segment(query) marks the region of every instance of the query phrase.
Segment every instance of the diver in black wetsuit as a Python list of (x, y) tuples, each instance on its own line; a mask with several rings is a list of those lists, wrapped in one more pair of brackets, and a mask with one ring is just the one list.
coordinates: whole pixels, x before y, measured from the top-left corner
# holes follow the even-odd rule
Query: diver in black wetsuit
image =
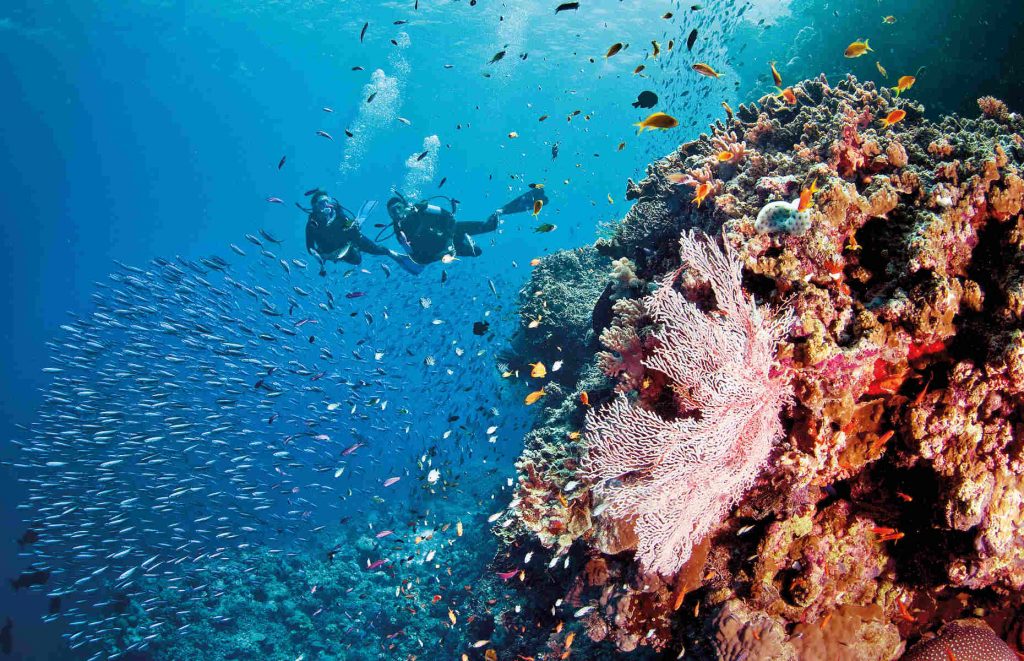
[(389, 200), (387, 206), (396, 238), (417, 264), (423, 265), (442, 260), (447, 255), (473, 257), (480, 256), (482, 250), (473, 241), (472, 236), (495, 231), (502, 215), (525, 212), (533, 209), (536, 202), (546, 203), (548, 199), (542, 189), (538, 188), (523, 194), (494, 212), (485, 221), (456, 221), (455, 216), (457, 201), (449, 198), (451, 210), (432, 205), (428, 199), (411, 205), (400, 193)]
[(311, 209), (301, 209), (309, 214), (306, 226), (306, 244), (308, 252), (318, 259), (321, 266), (320, 275), (326, 275), (325, 262), (330, 261), (342, 261), (355, 265), (362, 263), (362, 253), (388, 256), (410, 273), (417, 273), (423, 269), (406, 255), (401, 254), (382, 246), (363, 235), (361, 231), (361, 224), (376, 206), (376, 202), (366, 202), (356, 216), (352, 216), (339, 202), (323, 191), (315, 189), (311, 193)]

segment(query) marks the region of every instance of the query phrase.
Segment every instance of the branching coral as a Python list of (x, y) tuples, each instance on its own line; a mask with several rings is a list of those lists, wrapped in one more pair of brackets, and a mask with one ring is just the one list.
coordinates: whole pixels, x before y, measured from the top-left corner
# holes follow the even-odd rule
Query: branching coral
[(680, 416), (671, 421), (620, 398), (608, 408), (588, 416), (586, 436), (590, 451), (584, 470), (597, 482), (595, 493), (607, 502), (610, 515), (633, 521), (639, 542), (637, 557), (646, 570), (671, 575), (687, 561), (693, 547), (723, 516), (753, 481), (782, 430), (778, 413), (790, 393), (783, 378), (772, 369), (776, 346), (785, 329), (789, 317), (759, 307), (742, 291), (739, 265), (731, 253), (722, 251), (690, 232), (680, 237), (682, 263), (710, 285), (717, 304), (716, 314), (706, 313), (674, 290), (675, 273), (646, 302), (649, 313), (664, 326), (656, 335), (659, 345), (644, 362), (647, 367), (665, 373), (671, 381)]
[[(739, 139), (734, 131), (728, 131), (712, 138), (712, 146), (720, 153), (713, 156), (716, 163), (724, 161), (733, 164), (738, 164), (746, 157), (746, 142)], [(721, 156), (722, 153), (731, 154), (730, 158), (724, 160)]]

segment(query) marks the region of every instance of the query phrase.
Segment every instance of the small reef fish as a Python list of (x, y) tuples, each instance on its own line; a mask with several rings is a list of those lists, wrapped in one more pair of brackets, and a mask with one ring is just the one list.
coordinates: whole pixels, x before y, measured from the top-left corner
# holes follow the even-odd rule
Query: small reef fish
[(885, 117), (881, 121), (883, 129), (901, 121), (906, 117), (906, 112), (900, 108), (892, 111)]
[(564, 11), (573, 10), (579, 10), (579, 2), (566, 2), (557, 6), (555, 10), (556, 14)]
[(788, 88), (780, 90), (779, 95), (786, 103), (790, 105), (794, 105), (797, 103), (797, 99), (795, 93), (792, 88)]
[(398, 482), (402, 478), (398, 477), (391, 477), (384, 480), (383, 485), (384, 487), (388, 487)]
[(537, 217), (542, 209), (544, 204), (542, 199), (538, 199), (534, 201), (533, 208), (532, 216)]
[(543, 388), (542, 389), (529, 393), (525, 398), (524, 403), (528, 406), (536, 403), (539, 399), (543, 397), (547, 394)]
[(774, 83), (777, 88), (782, 88), (782, 80), (781, 76), (777, 70), (775, 64), (776, 64), (775, 60), (770, 62), (770, 67), (773, 78)]
[(518, 569), (514, 569), (507, 572), (496, 572), (497, 576), (505, 581), (509, 580), (517, 574), (519, 570)]
[(546, 223), (536, 227), (533, 231), (536, 233), (547, 233), (553, 231), (558, 227), (555, 225), (550, 223)]
[(705, 182), (698, 185), (695, 191), (694, 200), (699, 208), (708, 195), (712, 190), (712, 184)]
[(622, 50), (624, 46), (621, 42), (617, 42), (610, 47), (609, 48), (604, 56), (606, 59), (611, 57), (617, 54)]
[(652, 130), (657, 129), (666, 130), (672, 128), (677, 127), (679, 123), (677, 119), (663, 112), (655, 112), (640, 122), (635, 124), (638, 128), (638, 135), (646, 130)]
[(547, 371), (545, 365), (541, 362), (529, 364), (533, 368), (531, 371), (531, 378), (543, 378), (547, 376)]
[(848, 45), (844, 53), (845, 58), (854, 58), (859, 57), (869, 52), (875, 52), (869, 47), (868, 39), (864, 39), (863, 41), (857, 40)]
[(590, 406), (589, 395), (587, 391), (583, 391), (580, 395), (580, 400), (582, 405), (586, 406)]
[(916, 76), (906, 75), (899, 78), (896, 86), (892, 88), (896, 93), (897, 98), (902, 92), (911, 88), (916, 83)]
[(714, 70), (712, 67), (705, 63), (695, 63), (691, 68), (698, 73), (704, 76), (716, 78), (719, 78), (721, 74)]
[(816, 178), (809, 188), (803, 189), (800, 194), (799, 200), (796, 211), (801, 212), (805, 211), (813, 205), (813, 196), (818, 190)]
[(883, 77), (887, 79), (887, 72), (885, 68), (878, 62), (876, 60), (876, 67), (879, 72)]
[(656, 59), (659, 55), (661, 50), (660, 45), (657, 41), (651, 40), (652, 48), (652, 58)]
[(698, 35), (698, 31), (695, 27), (689, 34), (687, 40), (687, 50), (691, 52), (693, 47)]
[(892, 15), (889, 15), (882, 17), (882, 20), (883, 24), (887, 24), (889, 25), (893, 24), (897, 21), (896, 20), (895, 16)]
[(328, 133), (327, 132), (322, 130), (318, 130), (316, 133), (318, 136), (323, 137), (327, 139), (332, 141), (334, 140), (332, 136)]

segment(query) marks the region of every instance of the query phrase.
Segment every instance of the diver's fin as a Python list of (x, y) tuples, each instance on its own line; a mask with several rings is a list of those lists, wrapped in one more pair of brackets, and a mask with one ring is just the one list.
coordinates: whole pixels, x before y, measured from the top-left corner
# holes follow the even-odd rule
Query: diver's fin
[(534, 202), (539, 199), (546, 204), (548, 199), (543, 189), (538, 188), (530, 190), (511, 201), (498, 210), (504, 214), (510, 214), (521, 213), (533, 210)]
[(417, 263), (410, 256), (400, 253), (396, 253), (393, 257), (394, 261), (405, 270), (411, 274), (418, 275), (424, 270), (424, 266)]
[(355, 223), (356, 227), (360, 227), (366, 219), (370, 216), (377, 206), (377, 201), (369, 200), (364, 202), (357, 212), (354, 223)]

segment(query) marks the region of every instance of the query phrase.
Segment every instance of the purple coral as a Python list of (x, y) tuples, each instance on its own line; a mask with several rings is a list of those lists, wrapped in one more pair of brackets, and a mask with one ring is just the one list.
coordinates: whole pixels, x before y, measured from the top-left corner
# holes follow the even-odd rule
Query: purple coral
[(585, 470), (597, 483), (595, 492), (606, 501), (610, 515), (632, 521), (638, 538), (637, 558), (646, 570), (668, 575), (676, 572), (688, 559), (695, 544), (713, 528), (753, 482), (782, 430), (778, 413), (790, 395), (789, 383), (773, 370), (775, 350), (788, 325), (789, 316), (757, 306), (741, 289), (741, 265), (728, 247), (724, 253), (705, 237), (701, 239), (691, 231), (680, 236), (682, 264), (711, 285), (718, 307), (715, 314), (707, 314), (674, 289), (675, 272), (664, 281), (658, 292), (644, 300), (649, 314), (664, 327), (655, 335), (658, 342), (644, 366), (662, 372), (670, 378), (680, 416), (670, 421), (621, 397), (600, 412), (588, 414), (586, 438), (589, 449)]

